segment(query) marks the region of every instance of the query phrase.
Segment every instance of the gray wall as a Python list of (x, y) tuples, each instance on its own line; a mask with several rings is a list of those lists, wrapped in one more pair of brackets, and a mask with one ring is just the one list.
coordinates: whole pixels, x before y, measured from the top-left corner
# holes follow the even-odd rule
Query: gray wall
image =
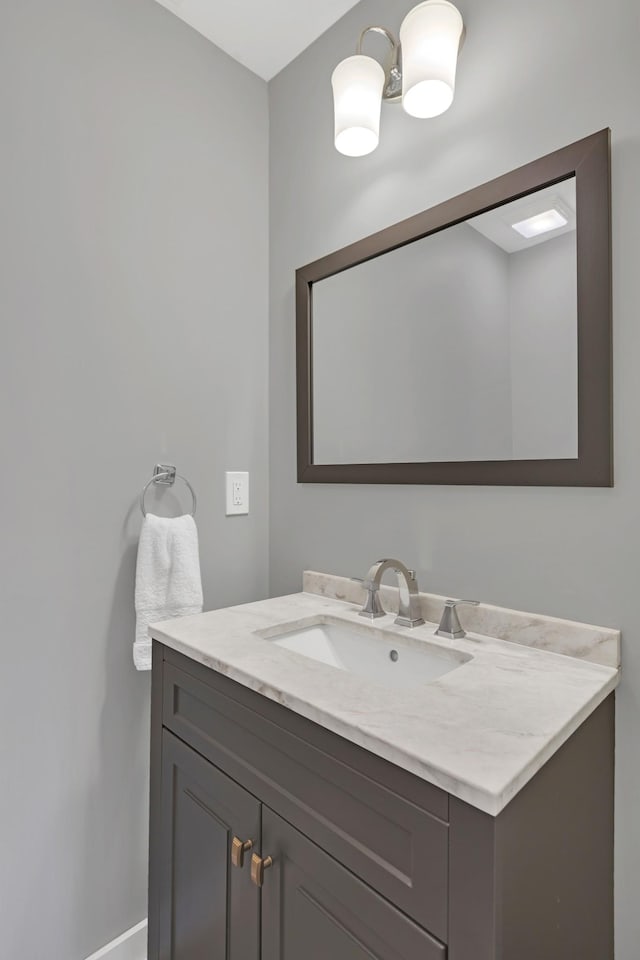
[(509, 307), (509, 257), (503, 250), (464, 222), (315, 284), (313, 298), (314, 459), (319, 463), (347, 463), (511, 459), (512, 439)]
[(576, 233), (570, 232), (513, 254), (509, 257), (511, 384), (513, 439), (513, 455), (515, 459), (569, 458), (578, 456), (577, 362)]
[[(3, 519), (1, 544), (2, 652), (0, 675), (0, 924), (3, 958), (80, 960), (146, 916), (149, 676), (135, 673), (132, 663), (134, 561), (141, 520), (135, 497), (157, 461), (175, 462), (200, 493), (199, 522), (206, 606), (212, 607), (263, 596), (267, 590), (267, 133), (267, 86), (151, 0), (25, 0), (3, 4), (0, 37), (0, 102), (2, 191), (0, 221), (0, 397)], [(251, 470), (252, 510), (249, 518), (224, 518), (224, 469)]]
[[(640, 9), (635, 0), (613, 0), (605, 8), (595, 0), (543, 0), (535, 5), (502, 0), (459, 0), (469, 30), (460, 61), (456, 102), (448, 113), (432, 121), (416, 121), (392, 106), (384, 109), (380, 149), (366, 159), (354, 160), (336, 154), (332, 142), (331, 69), (351, 52), (360, 28), (373, 21), (397, 28), (408, 7), (407, 0), (365, 0), (270, 83), (271, 125), (271, 434), (271, 590), (275, 594), (299, 589), (304, 567), (362, 576), (378, 555), (398, 556), (418, 569), (421, 585), (430, 590), (620, 627), (624, 632), (624, 675), (618, 698), (616, 894), (617, 960), (636, 960), (640, 929), (637, 895), (640, 863), (638, 732), (640, 728), (640, 610), (637, 599), (640, 574), (640, 445), (638, 438), (640, 327), (640, 273), (637, 266), (640, 214), (640, 114), (638, 110)], [(613, 196), (616, 483), (615, 489), (474, 488), (295, 485), (294, 268), (608, 125), (613, 128)]]

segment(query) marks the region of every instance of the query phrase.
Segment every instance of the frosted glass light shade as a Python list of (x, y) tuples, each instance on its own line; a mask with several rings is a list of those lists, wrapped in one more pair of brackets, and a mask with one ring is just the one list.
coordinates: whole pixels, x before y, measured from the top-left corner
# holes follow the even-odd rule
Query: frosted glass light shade
[(337, 66), (332, 75), (332, 84), (334, 97), (335, 145), (337, 150), (347, 156), (363, 156), (375, 150), (379, 141), (380, 118), (385, 75), (384, 70), (378, 62), (369, 56), (355, 55), (344, 60)]
[(400, 29), (403, 63), (403, 105), (406, 113), (419, 118), (431, 118), (445, 112), (453, 102), (458, 53), (464, 25), (462, 17), (457, 8), (447, 0), (427, 0), (411, 10), (405, 18)]

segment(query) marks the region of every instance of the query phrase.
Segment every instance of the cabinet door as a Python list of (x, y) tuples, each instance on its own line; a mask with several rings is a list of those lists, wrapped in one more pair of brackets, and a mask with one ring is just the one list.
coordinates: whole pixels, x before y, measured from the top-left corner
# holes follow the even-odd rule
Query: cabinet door
[(159, 905), (159, 960), (258, 960), (260, 893), (250, 879), (251, 850), (247, 854), (242, 868), (232, 865), (231, 853), (233, 838), (254, 842), (254, 849), (260, 849), (260, 802), (165, 730), (163, 734), (162, 757), (161, 874)]
[(273, 858), (273, 865), (265, 871), (262, 892), (262, 960), (396, 960), (446, 960), (446, 948), (327, 854), (267, 808), (263, 807), (262, 830), (262, 856)]

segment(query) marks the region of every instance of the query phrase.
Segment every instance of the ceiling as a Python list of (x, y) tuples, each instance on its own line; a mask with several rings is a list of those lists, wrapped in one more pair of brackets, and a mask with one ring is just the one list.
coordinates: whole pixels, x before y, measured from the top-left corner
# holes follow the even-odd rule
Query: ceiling
[[(567, 180), (540, 190), (467, 221), (467, 223), (494, 243), (510, 254), (550, 240), (562, 234), (575, 231), (576, 227), (576, 197), (575, 176)], [(567, 218), (567, 225), (531, 239), (526, 239), (513, 230), (513, 224), (553, 207), (559, 209)]]
[(273, 77), (350, 9), (357, 4), (358, 0), (237, 0), (157, 0), (161, 5), (175, 14), (235, 59), (267, 81)]

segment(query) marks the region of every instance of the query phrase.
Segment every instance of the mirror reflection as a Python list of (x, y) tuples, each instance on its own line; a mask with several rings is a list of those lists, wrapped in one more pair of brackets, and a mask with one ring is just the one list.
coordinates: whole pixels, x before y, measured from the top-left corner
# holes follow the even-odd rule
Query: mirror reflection
[(325, 464), (571, 459), (578, 457), (576, 191), (573, 177), (317, 282), (313, 287), (312, 355), (314, 463)]

